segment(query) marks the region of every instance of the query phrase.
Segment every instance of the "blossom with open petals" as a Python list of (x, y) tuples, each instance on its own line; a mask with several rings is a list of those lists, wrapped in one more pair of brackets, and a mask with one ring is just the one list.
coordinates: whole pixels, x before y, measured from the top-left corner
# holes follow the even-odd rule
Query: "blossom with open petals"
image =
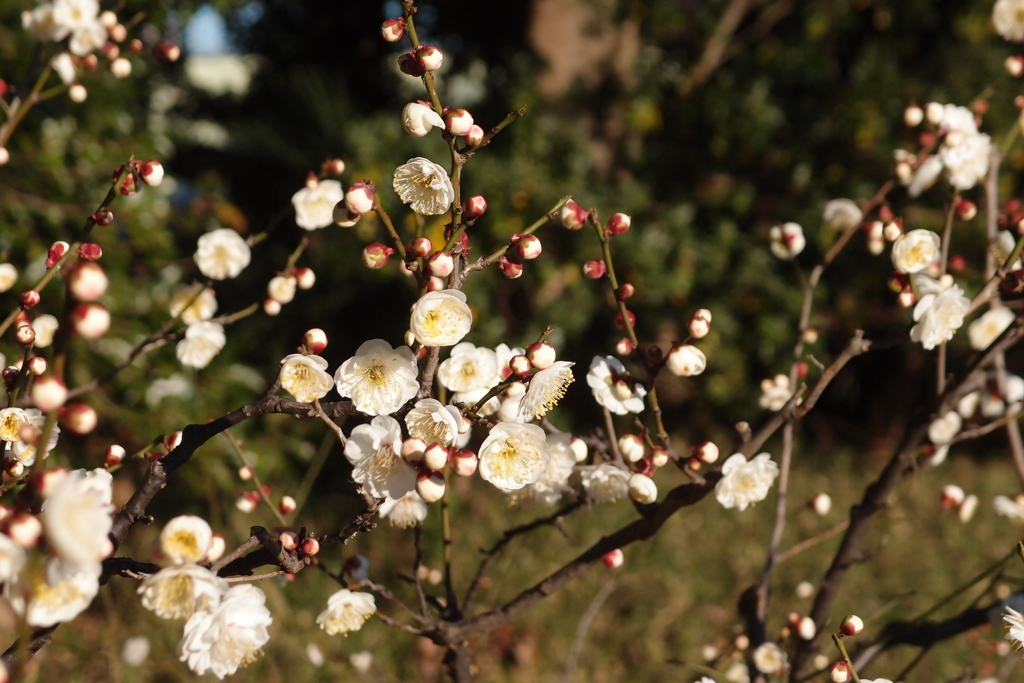
[(0, 583), (5, 583), (9, 581), (14, 580), (25, 565), (27, 557), (23, 547), (6, 534), (0, 533)]
[(57, 485), (46, 500), (43, 507), (43, 526), (47, 540), (58, 556), (65, 561), (79, 564), (96, 563), (108, 556), (113, 549), (108, 536), (112, 526), (112, 475), (103, 469), (88, 471), (81, 469), (69, 473), (67, 477)]
[(320, 356), (314, 355), (290, 354), (282, 360), (279, 375), (280, 385), (298, 401), (308, 403), (324, 397), (335, 386), (335, 380), (326, 370), (328, 365), (327, 361)]
[(551, 456), (543, 429), (535, 425), (523, 424), (512, 422), (504, 422), (493, 427), (479, 449), (479, 471), (483, 479), (503, 490), (515, 490), (537, 481), (548, 465)]
[(451, 346), (458, 343), (470, 331), (473, 320), (472, 311), (466, 303), (466, 295), (460, 290), (447, 289), (429, 292), (420, 298), (413, 307), (410, 323), (410, 329), (416, 340), (425, 346), (432, 347)]
[(970, 324), (968, 331), (968, 337), (972, 348), (979, 351), (987, 349), (1012, 323), (1016, 316), (1011, 309), (1004, 307), (992, 308)]
[(142, 596), (142, 606), (163, 619), (187, 619), (197, 612), (211, 609), (217, 605), (230, 586), (226, 580), (217, 576), (204, 567), (190, 563), (165, 568), (145, 578), (136, 591)]
[(392, 348), (388, 342), (380, 339), (374, 339), (363, 343), (356, 351), (355, 355), (343, 363), (334, 374), (338, 393), (343, 397), (352, 399), (355, 409), (369, 415), (381, 415), (396, 412), (419, 391), (418, 372), (415, 356), (407, 346)]
[(783, 260), (792, 260), (803, 251), (806, 246), (806, 239), (801, 226), (797, 223), (789, 222), (779, 226), (773, 226), (770, 230), (770, 249), (775, 256)]
[(82, 564), (70, 563), (54, 558), (49, 561), (44, 570), (35, 577), (31, 584), (25, 614), (26, 621), (30, 626), (44, 628), (55, 624), (72, 620), (87, 608), (98, 592), (102, 565), (98, 562)]
[(170, 520), (162, 529), (159, 538), (161, 553), (164, 558), (171, 563), (178, 565), (197, 562), (205, 556), (212, 541), (213, 534), (209, 524), (203, 518), (193, 515), (181, 515)]
[(343, 634), (359, 630), (365, 621), (376, 612), (374, 595), (366, 592), (341, 589), (330, 596), (328, 600), (328, 606), (317, 618), (317, 622), (328, 635)]
[(584, 471), (582, 475), (582, 485), (592, 500), (598, 503), (611, 503), (627, 495), (630, 476), (629, 472), (610, 464), (605, 463)]
[(594, 356), (587, 377), (587, 381), (598, 403), (618, 415), (643, 412), (644, 407), (644, 398), (647, 392), (643, 386), (631, 379), (620, 361), (612, 356), (603, 357)]
[(928, 230), (919, 229), (910, 231), (897, 238), (892, 247), (892, 261), (895, 268), (902, 273), (916, 273), (926, 268), (936, 261), (939, 256), (941, 245), (941, 239), (938, 234)]
[(823, 218), (824, 222), (839, 230), (843, 231), (851, 229), (859, 225), (863, 219), (863, 213), (857, 203), (849, 199), (843, 198), (828, 201), (823, 212)]
[(441, 363), (437, 371), (438, 378), (446, 388), (454, 392), (466, 392), (483, 389), (489, 389), (497, 384), (498, 371), (497, 356), (494, 350), (483, 347), (478, 347), (468, 342), (461, 342), (452, 347), (449, 358)]
[(364, 490), (376, 498), (400, 498), (416, 487), (416, 471), (401, 456), (402, 433), (399, 422), (390, 416), (381, 415), (374, 418), (371, 423), (356, 426), (352, 431), (344, 450), (345, 455), (354, 466), (352, 477), (354, 481), (362, 485)]
[(726, 508), (737, 508), (742, 511), (749, 505), (764, 500), (772, 484), (779, 473), (779, 468), (768, 453), (762, 453), (748, 461), (744, 455), (737, 453), (729, 457), (722, 465), (722, 476), (715, 488), (716, 499)]
[(450, 405), (446, 406), (434, 399), (422, 399), (416, 403), (414, 407), (404, 418), (411, 437), (422, 439), (426, 444), (435, 443), (447, 446), (455, 445), (463, 426), (463, 418), (458, 408)]
[(313, 230), (329, 226), (334, 222), (333, 215), (335, 206), (344, 199), (344, 191), (340, 182), (336, 180), (322, 180), (312, 187), (306, 186), (296, 192), (291, 199), (296, 215), (296, 224), (306, 230)]
[(765, 642), (756, 648), (753, 654), (753, 659), (755, 666), (761, 673), (768, 674), (775, 674), (780, 672), (787, 664), (787, 658), (785, 652), (774, 643), (770, 642)]
[(936, 346), (951, 339), (963, 323), (970, 306), (970, 299), (966, 298), (962, 289), (955, 285), (938, 294), (929, 294), (922, 297), (915, 307), (913, 317), (917, 323), (911, 330), (911, 341), (920, 342), (926, 350), (931, 350)]
[(550, 455), (550, 459), (547, 465), (536, 480), (522, 489), (522, 493), (524, 497), (538, 501), (546, 505), (553, 505), (559, 501), (576, 464), (576, 457), (570, 445), (572, 441), (572, 435), (567, 433), (559, 433), (546, 436)]
[(273, 620), (265, 605), (266, 596), (260, 589), (247, 583), (230, 587), (216, 607), (193, 614), (185, 624), (183, 637), (178, 646), (179, 659), (186, 662), (191, 670), (198, 675), (211, 673), (220, 679), (236, 672), (238, 668), (254, 661), (261, 648), (269, 639), (268, 627)]
[(203, 235), (198, 239), (197, 250), (193, 258), (203, 275), (215, 280), (222, 280), (237, 277), (250, 262), (251, 258), (251, 250), (242, 237), (236, 231), (226, 228), (214, 230)]
[(180, 320), (187, 325), (211, 319), (217, 310), (217, 302), (213, 291), (201, 284), (178, 286), (174, 291), (169, 307), (171, 317), (180, 316)]
[(422, 137), (428, 134), (433, 127), (444, 128), (444, 121), (430, 106), (417, 102), (411, 102), (404, 107), (402, 113), (402, 122), (406, 132), (415, 137)]
[(190, 324), (186, 329), (185, 338), (176, 345), (176, 354), (179, 361), (185, 366), (200, 369), (206, 367), (223, 348), (226, 343), (226, 336), (222, 325), (207, 321)]
[(409, 205), (414, 212), (424, 215), (438, 215), (447, 212), (455, 197), (454, 189), (446, 171), (441, 166), (421, 157), (411, 159), (394, 171), (393, 188), (403, 202)]
[(1001, 516), (1005, 516), (1017, 525), (1024, 525), (1024, 496), (1019, 495), (1015, 500), (1001, 495), (995, 497), (993, 501), (993, 506), (997, 514)]
[(1010, 42), (1024, 42), (1024, 0), (997, 0), (993, 8), (992, 20), (998, 34)]
[(422, 523), (426, 518), (428, 511), (427, 505), (414, 489), (400, 498), (387, 498), (377, 511), (380, 516), (389, 520), (390, 524), (402, 528), (408, 528)]
[(36, 336), (34, 344), (36, 348), (45, 348), (51, 346), (55, 334), (60, 325), (56, 317), (48, 314), (44, 314), (34, 318), (31, 324)]
[(944, 415), (937, 418), (929, 425), (928, 431), (928, 435), (933, 444), (940, 445), (949, 444), (960, 430), (962, 425), (962, 416), (956, 411), (949, 411)]
[(1024, 648), (1024, 615), (1007, 606), (1005, 608), (1006, 614), (1002, 617), (1008, 631), (1006, 639), (1011, 641), (1016, 649)]
[(534, 374), (530, 381), (526, 392), (520, 401), (519, 418), (525, 421), (536, 419), (541, 417), (554, 408), (565, 394), (569, 386), (574, 380), (571, 368), (575, 363), (564, 361), (555, 361), (551, 366)]

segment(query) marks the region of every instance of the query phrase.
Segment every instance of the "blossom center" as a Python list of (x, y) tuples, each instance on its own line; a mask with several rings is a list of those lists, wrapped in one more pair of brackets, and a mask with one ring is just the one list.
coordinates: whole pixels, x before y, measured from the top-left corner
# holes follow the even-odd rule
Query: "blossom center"
[(432, 309), (426, 313), (423, 324), (424, 328), (430, 336), (435, 337), (457, 333), (458, 323), (462, 317), (456, 305), (450, 301), (444, 301), (438, 306)]
[(0, 440), (7, 441), (16, 441), (20, 440), (20, 429), (26, 422), (20, 418), (16, 413), (12, 412), (5, 416), (0, 424)]
[(364, 372), (364, 377), (373, 385), (377, 387), (384, 386), (387, 382), (387, 372), (385, 367), (379, 363), (373, 365)]

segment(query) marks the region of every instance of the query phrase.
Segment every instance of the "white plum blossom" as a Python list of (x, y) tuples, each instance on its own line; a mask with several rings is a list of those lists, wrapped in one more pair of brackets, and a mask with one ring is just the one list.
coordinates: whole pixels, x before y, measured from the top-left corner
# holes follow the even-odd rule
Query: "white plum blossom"
[(83, 57), (102, 47), (106, 44), (108, 37), (107, 29), (97, 21), (92, 21), (73, 31), (68, 44), (68, 48), (75, 56)]
[(70, 27), (54, 20), (54, 8), (53, 3), (47, 2), (39, 5), (31, 11), (27, 10), (21, 14), (23, 28), (32, 33), (39, 41), (59, 41), (65, 38), (70, 32)]
[(13, 407), (0, 409), (0, 441), (11, 443), (19, 442), (21, 438), (20, 433), (22, 427), (29, 425), (41, 428), (45, 425), (45, 416), (41, 410), (30, 408), (25, 409)]
[(109, 555), (113, 549), (108, 536), (112, 526), (112, 475), (103, 469), (88, 471), (81, 469), (70, 472), (56, 487), (43, 504), (43, 527), (49, 544), (63, 561), (83, 565), (97, 563)]
[(748, 461), (744, 455), (737, 453), (729, 457), (723, 464), (721, 472), (722, 476), (715, 488), (715, 494), (718, 501), (727, 509), (736, 508), (743, 511), (751, 504), (759, 502), (765, 498), (775, 479), (779, 474), (779, 468), (768, 453), (762, 453)]
[(200, 369), (206, 367), (223, 348), (226, 343), (226, 336), (222, 324), (206, 321), (190, 324), (186, 329), (185, 338), (176, 345), (176, 354), (178, 359), (184, 366)]
[(134, 636), (124, 641), (124, 645), (121, 652), (121, 659), (127, 666), (134, 667), (138, 667), (142, 665), (149, 656), (151, 650), (149, 639), (145, 636)]
[(321, 357), (316, 355), (290, 354), (282, 360), (279, 375), (280, 385), (300, 402), (308, 403), (324, 397), (335, 386), (335, 380), (326, 370), (328, 366), (327, 361)]
[(226, 228), (220, 228), (207, 233), (200, 237), (197, 244), (197, 250), (193, 258), (202, 274), (214, 280), (221, 280), (233, 278), (239, 275), (244, 268), (249, 265), (251, 258), (251, 250), (242, 237), (236, 231)]
[(51, 67), (65, 85), (72, 85), (77, 77), (74, 61), (69, 52), (61, 52), (50, 60)]
[(366, 492), (377, 498), (401, 498), (416, 487), (416, 470), (401, 457), (402, 434), (399, 422), (390, 416), (380, 415), (373, 418), (370, 424), (357, 425), (352, 431), (344, 450), (344, 454), (354, 467), (352, 479), (361, 485)]
[(587, 377), (587, 381), (598, 404), (619, 415), (642, 412), (644, 408), (644, 398), (647, 392), (643, 386), (629, 379), (624, 366), (619, 360), (611, 356), (604, 357), (594, 356)]
[(706, 368), (707, 361), (704, 353), (698, 348), (688, 344), (683, 344), (673, 347), (667, 356), (665, 362), (667, 369), (675, 375), (685, 377), (700, 375)]
[(25, 565), (26, 561), (26, 554), (23, 548), (6, 534), (0, 534), (0, 583), (5, 583), (9, 581), (15, 580)]
[(1016, 649), (1024, 648), (1024, 615), (1007, 606), (1005, 608), (1006, 614), (1002, 617), (1008, 631), (1006, 639), (1012, 641)]
[(34, 344), (36, 348), (44, 348), (48, 347), (52, 344), (55, 333), (59, 327), (59, 322), (56, 317), (48, 314), (44, 314), (33, 319), (32, 326), (36, 336)]
[(967, 136), (956, 145), (952, 145), (948, 135), (940, 150), (940, 157), (947, 171), (950, 184), (960, 190), (967, 190), (978, 184), (987, 174), (990, 159), (991, 139), (987, 134), (975, 133)]
[[(1001, 230), (997, 235), (990, 246), (990, 250), (996, 262), (997, 266), (1002, 266), (1007, 263), (1016, 246), (1016, 239), (1014, 234), (1008, 230)], [(1019, 258), (1009, 265), (1009, 270), (1015, 270), (1019, 269), (1023, 266)]]
[(313, 230), (329, 226), (334, 222), (333, 215), (335, 206), (344, 199), (344, 191), (340, 182), (336, 180), (322, 180), (312, 187), (306, 186), (295, 193), (291, 199), (296, 215), (296, 224), (306, 230)]
[(960, 430), (962, 425), (962, 418), (957, 411), (949, 411), (944, 415), (934, 420), (929, 426), (928, 431), (928, 435), (933, 444), (940, 445), (949, 444)]
[(414, 490), (397, 499), (389, 497), (381, 505), (378, 512), (381, 517), (388, 519), (391, 525), (403, 528), (408, 528), (422, 523), (426, 518), (428, 511), (427, 505), (415, 490)]
[(428, 134), (433, 127), (444, 128), (444, 120), (430, 106), (417, 102), (411, 102), (404, 107), (402, 113), (402, 120), (403, 126), (408, 133), (415, 137), (422, 137)]
[(408, 401), (415, 397), (419, 389), (417, 360), (408, 346), (393, 348), (385, 340), (375, 339), (363, 343), (356, 351), (355, 355), (343, 363), (334, 374), (339, 395), (352, 399), (355, 409), (369, 415), (381, 415), (396, 412)]
[(797, 223), (789, 222), (779, 226), (773, 226), (770, 230), (770, 249), (777, 258), (784, 260), (792, 260), (803, 251), (806, 246), (806, 239), (801, 226)]
[(912, 197), (916, 197), (934, 185), (940, 176), (944, 168), (941, 158), (937, 155), (931, 155), (924, 160), (908, 180), (908, 194)]
[(998, 34), (1010, 42), (1024, 42), (1024, 0), (997, 0), (993, 8), (992, 20)]
[[(27, 467), (32, 467), (35, 463), (38, 444), (30, 444), (18, 439), (5, 444), (10, 449), (5, 453), (6, 457), (11, 457)], [(10, 418), (3, 415), (7, 411), (16, 411), (23, 414), (25, 420), (22, 424), (30, 424), (41, 430), (45, 423), (45, 415), (39, 409), (31, 408), (22, 410), (14, 408), (0, 411), (0, 425), (6, 425), (9, 429)], [(43, 458), (46, 458), (56, 445), (61, 431), (59, 426), (55, 424), (51, 428), (47, 442), (43, 450)], [(17, 430), (20, 432), (20, 424)], [(4, 440), (0, 435), (0, 440)]]
[(969, 325), (968, 332), (968, 337), (972, 348), (979, 351), (987, 349), (1012, 323), (1016, 317), (1011, 309), (1004, 307), (990, 309)]
[(141, 602), (144, 608), (153, 612), (160, 618), (173, 620), (190, 618), (195, 613), (212, 609), (217, 606), (230, 585), (226, 580), (217, 576), (210, 570), (196, 564), (183, 564), (165, 568), (145, 578), (136, 591), (142, 596)]
[(823, 217), (824, 222), (829, 224), (838, 230), (844, 231), (857, 227), (863, 219), (863, 213), (857, 204), (853, 200), (842, 198), (829, 201), (824, 208)]
[(211, 319), (217, 310), (218, 305), (213, 291), (199, 283), (191, 285), (180, 286), (175, 289), (170, 302), (169, 309), (171, 317), (180, 317), (181, 321), (187, 325)]
[(83, 564), (70, 564), (54, 558), (47, 563), (45, 568), (32, 583), (25, 611), (25, 619), (30, 626), (44, 628), (55, 624), (72, 620), (87, 608), (99, 590), (99, 579), (102, 572), (102, 566), (99, 562)]
[(317, 623), (328, 635), (345, 634), (359, 630), (365, 621), (376, 612), (374, 595), (366, 592), (342, 589), (329, 596), (327, 608), (317, 617)]
[(551, 366), (534, 374), (530, 381), (526, 392), (520, 401), (519, 418), (525, 421), (536, 419), (542, 417), (557, 405), (574, 379), (571, 368), (575, 363), (564, 361), (555, 361)]
[(520, 347), (509, 348), (506, 344), (501, 343), (494, 349), (496, 356), (498, 372), (494, 380), (494, 385), (498, 384), (510, 374), (511, 370), (509, 366), (509, 362), (515, 355), (525, 355), (525, 350)]
[(547, 441), (550, 459), (547, 465), (536, 480), (522, 489), (523, 496), (540, 502), (546, 505), (554, 505), (559, 501), (576, 464), (576, 457), (570, 446), (572, 439), (571, 434), (565, 433), (547, 435)]
[(464, 421), (460, 411), (454, 406), (445, 406), (435, 399), (422, 399), (416, 403), (413, 409), (406, 415), (405, 420), (410, 436), (421, 439), (427, 444), (436, 443), (446, 446), (454, 445), (462, 429)]
[(502, 490), (517, 490), (537, 481), (547, 467), (551, 457), (543, 429), (535, 425), (523, 424), (512, 422), (503, 422), (493, 427), (479, 449), (479, 471), (482, 478)]
[(630, 477), (628, 485), (630, 497), (635, 501), (642, 504), (651, 504), (657, 501), (657, 487), (650, 476), (639, 473), (635, 473)]
[(787, 656), (776, 643), (766, 642), (756, 648), (753, 654), (753, 659), (755, 666), (761, 673), (768, 674), (774, 674), (780, 672), (787, 664)]
[(212, 540), (213, 534), (209, 524), (200, 517), (193, 515), (181, 515), (170, 520), (161, 531), (159, 539), (162, 556), (172, 564), (179, 565), (198, 562), (207, 554)]
[(778, 374), (773, 378), (762, 380), (760, 387), (762, 395), (759, 399), (759, 404), (762, 408), (777, 412), (783, 408), (793, 395), (791, 384), (788, 376), (784, 374)]
[(892, 252), (892, 261), (895, 268), (902, 273), (916, 273), (928, 267), (938, 259), (941, 246), (941, 238), (934, 232), (922, 229), (910, 231), (902, 235), (893, 243)]
[(970, 300), (963, 295), (963, 290), (955, 285), (939, 294), (929, 294), (922, 297), (915, 307), (913, 317), (917, 323), (911, 330), (911, 341), (920, 342), (926, 350), (931, 350), (936, 346), (951, 339), (962, 325), (970, 305)]
[(489, 389), (498, 383), (498, 363), (495, 351), (466, 342), (462, 342), (452, 347), (449, 358), (441, 363), (437, 371), (438, 378), (446, 388), (454, 392), (466, 392)]
[(236, 672), (239, 667), (254, 661), (261, 648), (269, 639), (268, 627), (273, 620), (265, 605), (266, 596), (260, 589), (248, 584), (232, 586), (224, 595), (219, 604), (209, 610), (196, 612), (185, 624), (183, 636), (178, 647), (179, 660), (186, 662), (191, 670), (198, 675), (210, 673), (221, 679)]
[(422, 157), (417, 157), (398, 167), (394, 172), (393, 186), (400, 199), (416, 213), (424, 215), (438, 215), (447, 212), (455, 197), (454, 189), (446, 171), (440, 166)]
[(462, 340), (470, 330), (473, 322), (472, 311), (466, 303), (466, 294), (459, 290), (447, 289), (427, 293), (419, 299), (413, 307), (410, 323), (410, 329), (415, 339), (423, 345), (430, 347), (452, 346)]
[(1024, 500), (1021, 500), (1021, 496), (1018, 496), (1016, 500), (1012, 500), (1007, 497), (999, 495), (993, 499), (993, 507), (997, 514), (1007, 517), (1016, 525), (1024, 525)]
[(582, 485), (592, 500), (597, 503), (610, 503), (628, 495), (630, 474), (626, 471), (610, 464), (605, 463), (586, 470), (582, 474)]

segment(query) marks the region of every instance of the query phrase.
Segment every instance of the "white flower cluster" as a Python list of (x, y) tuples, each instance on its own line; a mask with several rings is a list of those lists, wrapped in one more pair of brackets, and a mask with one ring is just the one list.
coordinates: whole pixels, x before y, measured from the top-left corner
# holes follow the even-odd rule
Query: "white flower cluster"
[(58, 42), (70, 36), (68, 48), (72, 54), (82, 57), (104, 46), (108, 39), (108, 32), (99, 16), (99, 0), (53, 0), (53, 2), (43, 2), (32, 11), (25, 11), (22, 15), (23, 26), (39, 40)]
[[(10, 407), (0, 410), (0, 440), (4, 446), (4, 461), (13, 460), (26, 467), (34, 466), (38, 445), (32, 439), (26, 440), (27, 432), (38, 433), (43, 427), (45, 423), (45, 416), (42, 411), (34, 408), (25, 408)], [(56, 445), (61, 429), (55, 424), (51, 429), (42, 457), (45, 459)]]
[(937, 151), (923, 160), (914, 171), (909, 165), (903, 166), (913, 156), (903, 150), (896, 150), (896, 158), (899, 167), (907, 169), (900, 174), (900, 179), (908, 188), (908, 193), (914, 198), (931, 187), (944, 172), (951, 185), (958, 190), (967, 190), (977, 185), (987, 176), (991, 146), (991, 137), (979, 132), (974, 114), (966, 108), (950, 104), (943, 105), (934, 101), (926, 107), (926, 118), (936, 129), (942, 140)]

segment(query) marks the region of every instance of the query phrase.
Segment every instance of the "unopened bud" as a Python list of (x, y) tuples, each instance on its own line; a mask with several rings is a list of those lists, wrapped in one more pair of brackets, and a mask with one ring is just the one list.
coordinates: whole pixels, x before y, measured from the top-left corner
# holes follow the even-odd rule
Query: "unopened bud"
[(611, 551), (602, 557), (602, 563), (609, 568), (619, 568), (624, 562), (624, 556), (620, 548)]
[(650, 460), (653, 466), (658, 468), (663, 467), (669, 462), (669, 455), (665, 448), (658, 446), (653, 446), (651, 450)]
[(163, 443), (164, 447), (168, 453), (172, 451), (181, 444), (183, 437), (183, 432), (179, 430), (163, 437)]
[(313, 328), (306, 331), (304, 338), (304, 345), (312, 354), (319, 354), (328, 346), (328, 340), (324, 331), (319, 328)]
[(523, 266), (520, 260), (516, 257), (507, 254), (500, 257), (498, 263), (499, 268), (504, 276), (509, 279), (517, 279), (522, 275)]
[(634, 343), (628, 338), (623, 337), (616, 344), (616, 353), (623, 356), (626, 356), (632, 353), (634, 349)]
[(895, 220), (885, 224), (883, 231), (883, 235), (887, 241), (893, 242), (903, 234), (902, 226), (899, 220)]
[(294, 512), (297, 507), (295, 499), (290, 496), (286, 495), (279, 500), (279, 509), (282, 514), (286, 515)]
[(458, 136), (463, 136), (469, 133), (474, 124), (473, 116), (466, 110), (461, 108), (457, 108), (448, 111), (444, 118), (447, 128), (451, 134)]
[(840, 631), (845, 636), (855, 636), (861, 634), (864, 629), (864, 624), (862, 619), (855, 615), (847, 615), (842, 621), (840, 625)]
[(337, 176), (342, 174), (345, 169), (345, 165), (344, 161), (338, 158), (331, 158), (322, 163), (322, 170), (324, 174)]
[(31, 373), (36, 376), (39, 376), (46, 372), (48, 365), (45, 358), (38, 356), (33, 356), (28, 363), (28, 368)]
[(412, 258), (422, 258), (427, 256), (433, 252), (432, 244), (430, 239), (426, 237), (420, 237), (415, 239), (407, 245), (406, 250), (408, 256)]
[(643, 440), (637, 435), (633, 434), (625, 434), (619, 438), (617, 444), (620, 452), (625, 460), (631, 463), (638, 462), (646, 454), (646, 447)]
[(485, 131), (478, 125), (474, 124), (465, 136), (465, 142), (471, 147), (479, 146), (483, 142), (485, 135)]
[(529, 345), (526, 350), (526, 356), (535, 369), (542, 370), (548, 368), (556, 361), (556, 352), (552, 345), (545, 341), (541, 341)]
[(387, 42), (396, 42), (402, 39), (405, 34), (405, 24), (404, 19), (390, 19), (383, 22), (381, 30), (382, 36)]
[(447, 463), (448, 459), (448, 452), (447, 448), (438, 443), (434, 443), (429, 445), (423, 454), (423, 465), (433, 471), (441, 471)]
[(72, 102), (81, 103), (87, 99), (88, 93), (87, 89), (81, 83), (73, 83), (68, 90), (68, 95)]
[(114, 444), (108, 447), (105, 453), (105, 465), (109, 467), (118, 465), (123, 461), (126, 456), (126, 451), (122, 446)]
[(607, 270), (604, 260), (591, 260), (584, 263), (583, 268), (583, 272), (585, 276), (591, 279), (600, 279), (606, 274)]
[(440, 277), (447, 277), (454, 271), (454, 258), (449, 252), (440, 251), (433, 254), (428, 260), (428, 269), (433, 276)]
[(418, 62), (421, 68), (426, 71), (435, 71), (441, 67), (443, 60), (443, 54), (441, 50), (435, 46), (422, 44), (416, 48), (415, 55)]
[(972, 201), (963, 198), (959, 198), (955, 209), (957, 217), (961, 220), (968, 221), (974, 218), (977, 214), (977, 205)]
[(79, 258), (84, 261), (98, 261), (102, 256), (102, 249), (99, 244), (91, 243), (87, 243), (80, 245), (78, 252)]
[(405, 440), (402, 445), (401, 450), (402, 457), (410, 464), (415, 464), (423, 461), (427, 445), (423, 440), (414, 437)]
[(950, 509), (958, 507), (965, 500), (965, 494), (962, 488), (956, 485), (947, 485), (942, 489), (940, 499), (943, 508)]
[(120, 193), (123, 195), (128, 196), (138, 191), (138, 188), (133, 174), (129, 173), (123, 180), (120, 187)]
[(542, 244), (539, 238), (534, 235), (530, 234), (528, 235), (521, 235), (516, 243), (517, 252), (524, 260), (531, 260), (539, 257), (542, 252)]
[(10, 154), (6, 147), (0, 146), (0, 166), (3, 166), (9, 163), (10, 159)]
[(509, 359), (509, 366), (514, 374), (519, 375), (524, 375), (530, 372), (531, 363), (526, 355), (518, 354)]
[(31, 548), (36, 546), (42, 534), (42, 525), (37, 517), (27, 512), (22, 512), (14, 515), (10, 521), (8, 527), (7, 532), (11, 539), (20, 545), (25, 548)]
[(615, 291), (616, 298), (621, 301), (625, 301), (631, 298), (635, 293), (635, 286), (627, 282), (619, 286)]
[(34, 406), (44, 412), (49, 412), (62, 406), (67, 398), (67, 387), (61, 380), (51, 375), (43, 375), (35, 380), (32, 384), (30, 395)]
[(2, 370), (2, 376), (5, 386), (8, 390), (13, 389), (18, 380), (20, 373), (19, 368), (15, 366), (8, 366)]
[(688, 329), (691, 336), (697, 339), (703, 338), (709, 333), (712, 317), (711, 312), (707, 309), (699, 309), (693, 313), (688, 324)]
[(83, 403), (74, 403), (69, 405), (63, 410), (62, 419), (70, 431), (76, 434), (82, 435), (87, 434), (93, 431), (97, 425), (98, 421), (98, 416), (96, 411), (93, 407)]
[[(620, 312), (616, 314), (615, 322), (615, 326), (620, 329), (627, 329), (626, 322)], [(630, 311), (627, 311), (627, 317), (630, 328), (635, 327), (636, 319), (635, 314)]]
[(53, 243), (49, 249), (45, 263), (45, 267), (48, 269), (52, 268), (67, 252), (69, 249), (69, 244), (64, 241), (60, 241)]
[(898, 298), (898, 302), (901, 307), (906, 308), (910, 308), (914, 306), (916, 302), (916, 297), (911, 287), (908, 285), (900, 291)]
[(280, 533), (278, 539), (284, 549), (289, 550), (295, 550), (299, 544), (299, 536), (295, 531), (287, 530)]
[(111, 317), (109, 312), (103, 305), (93, 302), (78, 303), (71, 311), (71, 327), (75, 334), (85, 339), (96, 339), (104, 335), (110, 327)]
[(474, 195), (465, 200), (463, 207), (463, 218), (468, 222), (474, 221), (482, 216), (486, 211), (488, 207), (488, 203), (484, 197), (480, 195)]
[(830, 680), (834, 683), (845, 683), (851, 679), (849, 668), (845, 660), (837, 660), (831, 664), (828, 670)]
[(628, 488), (630, 497), (636, 502), (642, 504), (651, 504), (657, 501), (657, 487), (652, 478), (646, 474), (636, 473), (629, 478)]
[(29, 324), (24, 324), (17, 327), (15, 335), (19, 343), (26, 346), (32, 344), (35, 340), (36, 334), (34, 328)]
[(138, 166), (139, 175), (143, 181), (147, 185), (155, 187), (160, 185), (164, 177), (164, 170), (162, 165), (159, 161), (153, 160), (141, 162)]
[(615, 213), (609, 220), (606, 228), (608, 233), (613, 236), (621, 234), (625, 232), (629, 229), (631, 222), (631, 217), (625, 214), (619, 213)]
[(441, 291), (447, 288), (447, 285), (445, 279), (436, 276), (432, 276), (428, 282), (426, 288), (428, 292), (435, 291)]
[(345, 205), (350, 213), (365, 214), (373, 210), (374, 206), (374, 193), (372, 187), (367, 182), (360, 181), (351, 186), (347, 191), (344, 198)]
[(292, 273), (296, 280), (297, 285), (300, 289), (307, 290), (311, 289), (315, 285), (316, 277), (314, 272), (311, 268), (304, 267), (293, 269)]
[(832, 504), (831, 497), (825, 493), (819, 493), (811, 498), (808, 503), (809, 507), (816, 513), (822, 516), (826, 515), (830, 511)]
[(444, 495), (445, 489), (445, 480), (443, 475), (437, 472), (430, 473), (420, 473), (417, 480), (416, 489), (422, 499), (429, 504), (437, 501)]
[(1018, 78), (1024, 75), (1024, 56), (1020, 55), (1013, 55), (1006, 58), (1004, 62), (1004, 66), (1007, 72), (1014, 78)]
[(466, 450), (460, 450), (455, 453), (453, 464), (453, 470), (457, 476), (467, 477), (471, 476), (476, 472), (478, 464), (478, 460), (476, 456), (472, 451)]
[(20, 299), (22, 308), (25, 310), (29, 310), (39, 303), (41, 299), (40, 293), (35, 290), (27, 290), (21, 294)]
[(587, 212), (578, 204), (570, 198), (560, 212), (560, 217), (562, 222), (565, 227), (571, 230), (579, 230), (585, 225), (587, 217)]
[(917, 126), (924, 120), (924, 111), (914, 103), (905, 109), (903, 117), (904, 122), (907, 126), (912, 128)]
[(334, 223), (340, 227), (352, 227), (357, 223), (361, 216), (361, 214), (350, 212), (345, 204), (344, 199), (335, 205), (332, 216)]
[(369, 245), (363, 250), (362, 261), (365, 266), (372, 269), (380, 269), (387, 265), (389, 257), (395, 253), (394, 249), (379, 243), (374, 243)]
[(316, 538), (310, 537), (305, 540), (301, 545), (300, 550), (301, 553), (308, 556), (314, 556), (319, 553), (320, 547), (319, 543)]
[(105, 294), (108, 286), (108, 279), (104, 268), (96, 262), (86, 261), (77, 264), (68, 277), (67, 282), (68, 291), (72, 297), (80, 301), (87, 302), (96, 301)]
[(693, 447), (691, 455), (706, 464), (711, 464), (717, 461), (719, 457), (719, 448), (713, 442), (705, 441)]
[(282, 306), (280, 302), (268, 297), (263, 303), (263, 309), (266, 314), (270, 316), (277, 316), (281, 312)]
[(424, 70), (417, 58), (415, 53), (412, 52), (403, 54), (398, 57), (398, 64), (400, 71), (410, 76), (417, 77), (423, 76)]
[(114, 217), (113, 213), (109, 210), (105, 209), (94, 213), (91, 217), (92, 221), (101, 226), (107, 226), (113, 221)]

